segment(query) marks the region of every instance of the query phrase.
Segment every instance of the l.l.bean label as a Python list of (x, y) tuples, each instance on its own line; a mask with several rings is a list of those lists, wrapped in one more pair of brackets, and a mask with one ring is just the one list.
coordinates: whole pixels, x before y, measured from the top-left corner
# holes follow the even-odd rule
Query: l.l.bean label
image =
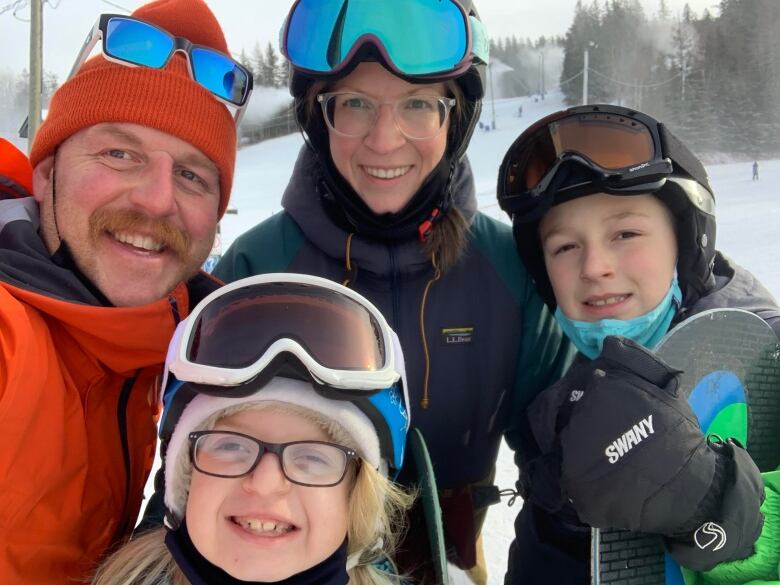
[(471, 343), (474, 335), (474, 327), (458, 327), (456, 328), (441, 328), (441, 334), (442, 342), (446, 345), (455, 345)]

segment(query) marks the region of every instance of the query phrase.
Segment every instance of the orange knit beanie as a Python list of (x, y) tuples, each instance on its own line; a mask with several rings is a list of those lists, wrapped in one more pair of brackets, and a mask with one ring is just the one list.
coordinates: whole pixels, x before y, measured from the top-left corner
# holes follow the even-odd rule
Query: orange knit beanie
[[(193, 145), (215, 163), (220, 173), (220, 218), (227, 207), (233, 179), (237, 143), (236, 126), (231, 112), (208, 91), (192, 79), (184, 55), (176, 54), (164, 69), (126, 66), (109, 62), (101, 55), (94, 57), (82, 66), (76, 75), (61, 86), (52, 98), (46, 119), (36, 135), (30, 157), (33, 167), (52, 154), (63, 141), (84, 128), (106, 122), (133, 123), (150, 127), (175, 136)], [(173, 35), (186, 38), (193, 43), (210, 47), (227, 54), (228, 48), (221, 28), (215, 17), (203, 0), (156, 0), (137, 9), (132, 16), (161, 27)]]

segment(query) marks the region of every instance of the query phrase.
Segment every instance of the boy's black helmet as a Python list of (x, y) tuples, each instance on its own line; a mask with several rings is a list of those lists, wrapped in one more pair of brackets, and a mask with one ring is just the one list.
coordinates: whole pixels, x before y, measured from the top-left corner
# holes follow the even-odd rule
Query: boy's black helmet
[[(654, 194), (668, 207), (674, 218), (678, 251), (677, 274), (683, 294), (683, 305), (688, 307), (714, 286), (715, 237), (716, 233), (715, 202), (706, 171), (698, 158), (661, 123), (647, 115), (622, 107), (608, 105), (577, 106), (552, 114), (531, 126), (517, 138), (504, 157), (500, 168), (497, 194), (499, 204), (512, 220), (518, 251), (544, 302), (554, 311), (557, 305), (547, 272), (538, 231), (540, 220), (550, 207), (572, 199), (601, 192), (616, 195)], [(642, 164), (608, 173), (586, 153), (570, 150), (546, 153), (550, 164), (549, 170), (535, 171), (536, 175), (545, 174), (534, 188), (513, 184), (513, 180), (523, 174), (530, 164), (540, 159), (534, 151), (552, 147), (539, 138), (551, 124), (572, 117), (578, 117), (586, 122), (582, 127), (586, 133), (598, 132), (598, 122), (635, 125), (640, 123), (651, 128), (657, 148), (652, 163), (656, 165), (657, 172), (642, 179), (631, 178), (632, 172), (641, 173), (647, 165)]]

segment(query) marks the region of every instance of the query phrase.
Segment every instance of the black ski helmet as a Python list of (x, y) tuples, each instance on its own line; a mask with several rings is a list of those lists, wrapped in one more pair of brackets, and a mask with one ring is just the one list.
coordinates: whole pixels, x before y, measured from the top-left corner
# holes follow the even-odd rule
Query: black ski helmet
[[(570, 108), (547, 116), (524, 131), (507, 151), (500, 168), (497, 193), (499, 205), (512, 219), (514, 235), (519, 253), (536, 286), (538, 292), (552, 312), (557, 306), (552, 286), (548, 276), (538, 230), (541, 219), (550, 207), (580, 197), (604, 192), (615, 195), (653, 194), (665, 204), (673, 216), (678, 250), (677, 275), (683, 294), (683, 306), (687, 307), (706, 294), (714, 285), (715, 237), (716, 233), (715, 200), (706, 171), (701, 162), (684, 144), (661, 123), (638, 111), (611, 105), (590, 105)], [(610, 185), (599, 180), (598, 173), (591, 172), (580, 163), (574, 163), (551, 181), (549, 197), (520, 197), (509, 192), (507, 180), (510, 167), (526, 159), (535, 133), (549, 123), (567, 116), (587, 115), (593, 113), (610, 113), (630, 120), (639, 117), (652, 121), (660, 141), (659, 159), (666, 159), (671, 162), (670, 172), (658, 180), (630, 185), (630, 189), (621, 189), (619, 183)], [(523, 208), (523, 213), (518, 212), (518, 202)], [(568, 190), (567, 194), (557, 192)]]
[[(325, 200), (332, 199), (341, 210), (350, 226), (357, 231), (388, 239), (404, 238), (411, 233), (417, 233), (420, 224), (428, 220), (438, 221), (450, 209), (452, 202), (451, 184), (455, 168), (465, 154), (481, 113), (482, 100), (486, 87), (487, 63), (475, 58), (465, 72), (458, 75), (443, 75), (439, 77), (419, 77), (393, 74), (410, 83), (426, 84), (453, 80), (463, 93), (463, 99), (458, 102), (459, 113), (451, 117), (445, 156), (404, 209), (396, 214), (377, 215), (372, 212), (339, 174), (333, 165), (330, 153), (328, 130), (319, 108), (313, 108), (306, 101), (309, 90), (314, 83), (320, 81), (333, 81), (345, 77), (363, 61), (376, 61), (390, 69), (380, 51), (376, 49), (372, 40), (361, 40), (361, 46), (344, 69), (335, 74), (317, 74), (301, 71), (291, 61), (290, 66), (289, 89), (293, 97), (296, 120), (308, 143), (320, 160), (324, 176), (324, 184), (318, 186)], [(473, 0), (447, 0), (460, 5), (466, 14), (481, 22)], [(483, 43), (490, 43), (485, 37)]]

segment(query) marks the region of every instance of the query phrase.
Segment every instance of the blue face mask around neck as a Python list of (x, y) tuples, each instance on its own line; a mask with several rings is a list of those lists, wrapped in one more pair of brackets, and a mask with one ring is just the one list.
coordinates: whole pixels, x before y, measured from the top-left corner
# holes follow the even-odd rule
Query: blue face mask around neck
[(629, 320), (607, 319), (591, 322), (573, 320), (564, 315), (559, 306), (556, 310), (555, 317), (564, 333), (574, 344), (580, 352), (590, 359), (594, 359), (601, 353), (604, 337), (611, 335), (617, 335), (629, 338), (645, 347), (650, 348), (654, 347), (666, 333), (674, 317), (681, 307), (682, 293), (677, 278), (674, 278), (667, 293), (659, 304), (649, 312)]

